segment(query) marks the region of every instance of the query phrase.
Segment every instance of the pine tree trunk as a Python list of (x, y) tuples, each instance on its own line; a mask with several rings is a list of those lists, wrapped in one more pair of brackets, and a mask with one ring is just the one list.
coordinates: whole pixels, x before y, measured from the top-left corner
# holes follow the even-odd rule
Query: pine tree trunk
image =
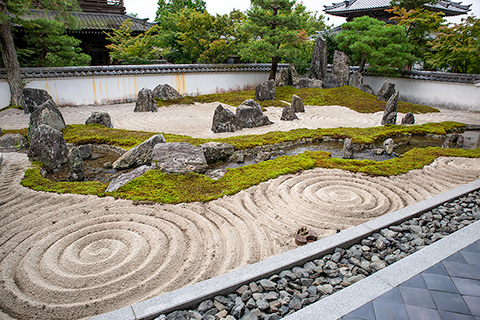
[(276, 76), (276, 74), (278, 63), (278, 57), (276, 56), (272, 58), (272, 63), (269, 78), (269, 80), (275, 80)]
[[(22, 96), (22, 82), (20, 68), (12, 35), (11, 30), (11, 22), (8, 18), (5, 22), (0, 23), (0, 47), (4, 64), (7, 72), (7, 81), (10, 87), (11, 97), (10, 106), (21, 106)], [(8, 17), (9, 13), (4, 2), (0, 0), (0, 12), (4, 12)]]

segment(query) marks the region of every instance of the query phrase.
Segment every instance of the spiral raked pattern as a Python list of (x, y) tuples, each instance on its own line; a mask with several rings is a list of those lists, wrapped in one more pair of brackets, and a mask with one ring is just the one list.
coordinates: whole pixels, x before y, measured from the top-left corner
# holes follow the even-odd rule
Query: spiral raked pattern
[(316, 169), (296, 174), (282, 176), (231, 196), (209, 202), (173, 205), (134, 205), (129, 201), (91, 196), (63, 195), (33, 191), (20, 186), (19, 182), (28, 163), (25, 154), (4, 153), (4, 163), (0, 168), (0, 317), (7, 316), (18, 319), (79, 319), (110, 311), (232, 270), (294, 248), (293, 236), (299, 227), (308, 226), (324, 236), (350, 227), (474, 180), (480, 178), (480, 159), (441, 158), (428, 167), (397, 177), (370, 177), (338, 170)]

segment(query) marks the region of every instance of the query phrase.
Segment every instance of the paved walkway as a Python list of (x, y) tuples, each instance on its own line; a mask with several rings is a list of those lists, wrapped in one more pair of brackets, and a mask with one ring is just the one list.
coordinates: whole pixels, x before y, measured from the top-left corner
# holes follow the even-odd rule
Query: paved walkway
[(349, 287), (285, 318), (285, 320), (334, 319), (349, 320), (451, 320), (480, 320), (480, 221), (479, 221), (441, 240)]
[(413, 320), (418, 319), (438, 320), (455, 319), (476, 320), (480, 319), (480, 241), (477, 241), (426, 270), (364, 305), (341, 318), (342, 320), (403, 319)]

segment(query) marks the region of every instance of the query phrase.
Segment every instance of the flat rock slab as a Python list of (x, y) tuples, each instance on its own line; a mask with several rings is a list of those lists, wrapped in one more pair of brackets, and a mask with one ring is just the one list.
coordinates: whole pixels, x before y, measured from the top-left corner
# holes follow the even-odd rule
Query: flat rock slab
[(153, 169), (151, 166), (143, 165), (127, 173), (121, 175), (111, 181), (106, 190), (106, 192), (111, 192), (115, 191), (122, 186), (123, 186), (129, 182), (141, 176), (147, 172)]
[(153, 148), (152, 157), (152, 165), (156, 168), (167, 173), (186, 173), (190, 172), (203, 173), (207, 170), (207, 162), (202, 148), (185, 142), (181, 142), (179, 143), (170, 143), (158, 144)]
[(475, 149), (479, 147), (480, 145), (480, 132), (472, 131), (467, 131), (463, 133), (463, 148), (468, 149)]

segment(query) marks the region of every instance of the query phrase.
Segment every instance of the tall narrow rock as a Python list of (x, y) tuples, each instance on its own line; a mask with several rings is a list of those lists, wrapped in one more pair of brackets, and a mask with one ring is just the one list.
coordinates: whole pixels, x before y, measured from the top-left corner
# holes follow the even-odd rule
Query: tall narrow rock
[(396, 125), (398, 101), (399, 93), (398, 91), (391, 96), (386, 105), (383, 117), (381, 123), (383, 125)]
[(275, 100), (275, 92), (276, 94), (275, 85), (275, 81), (273, 80), (268, 80), (261, 83), (261, 84), (256, 87), (255, 94), (255, 100), (260, 101)]
[(337, 50), (334, 53), (332, 72), (339, 81), (341, 86), (343, 86), (348, 85), (349, 81), (350, 69), (349, 58), (344, 52)]
[(303, 101), (299, 96), (293, 94), (291, 102), (291, 107), (294, 111), (295, 113), (300, 112), (305, 112), (305, 109)]
[(310, 72), (309, 76), (310, 78), (322, 80), (326, 76), (327, 72), (327, 47), (325, 41), (319, 36), (316, 41), (315, 45), (313, 49), (312, 58), (310, 68)]
[(388, 79), (383, 83), (383, 84), (377, 94), (377, 99), (381, 101), (388, 101), (390, 98), (395, 92), (395, 84), (389, 82)]
[(154, 99), (152, 90), (151, 90), (147, 88), (142, 88), (138, 93), (136, 103), (135, 105), (134, 112), (157, 112), (158, 108), (157, 104)]

